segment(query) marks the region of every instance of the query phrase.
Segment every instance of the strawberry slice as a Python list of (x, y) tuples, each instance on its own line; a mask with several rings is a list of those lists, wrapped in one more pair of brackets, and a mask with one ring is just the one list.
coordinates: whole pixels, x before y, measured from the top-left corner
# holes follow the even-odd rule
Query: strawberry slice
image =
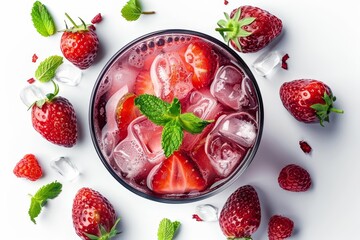
[(134, 89), (134, 93), (137, 95), (146, 94), (150, 94), (155, 95), (154, 88), (149, 71), (144, 70), (139, 73), (135, 81)]
[(118, 103), (116, 111), (116, 120), (118, 125), (119, 133), (120, 140), (124, 140), (127, 135), (127, 128), (131, 121), (140, 116), (140, 112), (137, 107), (136, 107), (134, 102), (136, 95), (131, 93), (128, 93), (121, 98)]
[(201, 191), (206, 187), (206, 183), (199, 170), (196, 164), (192, 160), (187, 158), (179, 152), (175, 152), (175, 153), (161, 163), (151, 179), (152, 189), (155, 192), (161, 194), (172, 194), (187, 193), (193, 191)]
[(194, 74), (192, 79), (192, 83), (195, 88), (198, 89), (205, 87), (209, 85), (213, 79), (214, 74), (217, 66), (217, 62), (216, 55), (212, 52), (211, 48), (208, 44), (201, 42), (190, 43), (185, 53), (185, 58), (186, 62), (190, 64), (193, 68)]

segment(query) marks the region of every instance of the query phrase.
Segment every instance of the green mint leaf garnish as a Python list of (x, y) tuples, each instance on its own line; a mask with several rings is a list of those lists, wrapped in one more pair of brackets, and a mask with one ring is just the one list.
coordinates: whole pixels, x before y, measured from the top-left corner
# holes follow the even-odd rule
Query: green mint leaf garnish
[(35, 78), (39, 80), (41, 82), (48, 82), (55, 77), (55, 74), (57, 69), (63, 62), (63, 57), (55, 55), (54, 55), (47, 58), (39, 64), (39, 65), (35, 72)]
[(35, 218), (40, 214), (42, 207), (46, 204), (47, 200), (52, 199), (53, 199), (59, 195), (62, 190), (62, 184), (56, 181), (53, 182), (48, 184), (41, 187), (31, 198), (31, 202), (30, 207), (28, 213), (32, 222), (36, 223)]
[(161, 219), (158, 229), (157, 237), (158, 235), (158, 240), (171, 240), (173, 239), (175, 234), (179, 228), (181, 223), (179, 221), (175, 221), (173, 222), (167, 218)]
[(142, 7), (138, 0), (129, 0), (123, 7), (121, 11), (122, 16), (128, 21), (133, 21), (138, 20), (142, 13), (143, 14), (153, 14), (156, 12), (152, 11), (142, 11)]
[(168, 157), (173, 154), (174, 151), (178, 150), (182, 143), (183, 139), (183, 130), (184, 130), (193, 134), (201, 133), (205, 127), (209, 124), (213, 122), (213, 120), (204, 120), (199, 118), (192, 113), (181, 113), (181, 106), (180, 101), (175, 97), (171, 103), (166, 102), (155, 96), (147, 94), (143, 94), (135, 98), (135, 105), (139, 108), (140, 112), (146, 116), (149, 120), (158, 125), (164, 126), (162, 134), (162, 141), (161, 139), (162, 148), (166, 157)]
[(162, 141), (161, 139), (162, 148), (164, 151), (165, 156), (169, 156), (173, 154), (174, 151), (178, 150), (181, 145), (183, 138), (183, 131), (181, 126), (178, 121), (174, 120), (173, 120), (171, 121), (170, 121), (164, 126), (162, 134)]
[(56, 33), (56, 27), (53, 19), (51, 15), (44, 4), (43, 5), (40, 1), (36, 1), (33, 5), (31, 13), (32, 21), (35, 28), (39, 34), (46, 37), (50, 36)]

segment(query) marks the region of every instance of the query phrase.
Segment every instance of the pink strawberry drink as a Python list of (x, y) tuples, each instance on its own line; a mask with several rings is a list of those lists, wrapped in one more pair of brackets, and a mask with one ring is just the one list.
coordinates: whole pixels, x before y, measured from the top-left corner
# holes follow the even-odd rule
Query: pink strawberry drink
[[(91, 106), (91, 120), (94, 144), (104, 164), (117, 180), (133, 192), (153, 200), (168, 201), (200, 199), (222, 188), (228, 184), (246, 168), (254, 156), (261, 137), (263, 112), (260, 94), (253, 76), (245, 64), (232, 50), (222, 43), (206, 35), (190, 31), (172, 30), (150, 34), (135, 41), (118, 52), (109, 62), (100, 75), (94, 90)], [(191, 131), (199, 125), (197, 132)], [(169, 114), (174, 117), (166, 118)]]

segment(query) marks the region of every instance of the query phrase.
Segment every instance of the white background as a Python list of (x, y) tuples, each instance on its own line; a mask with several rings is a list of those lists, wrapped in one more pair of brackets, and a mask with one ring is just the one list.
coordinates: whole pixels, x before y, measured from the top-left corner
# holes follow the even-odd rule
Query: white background
[[(266, 229), (269, 217), (273, 214), (284, 214), (295, 221), (295, 233), (291, 239), (356, 239), (358, 235), (359, 195), (360, 170), (358, 136), (360, 132), (359, 96), (360, 30), (358, 26), (358, 2), (351, 0), (343, 0), (341, 4), (329, 1), (293, 0), (258, 1), (252, 0), (229, 0), (228, 6), (221, 0), (188, 0), (176, 1), (156, 0), (142, 1), (144, 10), (156, 10), (156, 15), (143, 16), (136, 22), (126, 22), (119, 13), (126, 0), (86, 1), (82, 0), (42, 1), (53, 15), (58, 29), (64, 28), (65, 11), (75, 19), (79, 16), (88, 22), (98, 13), (103, 14), (103, 21), (96, 26), (102, 49), (95, 64), (83, 73), (82, 82), (76, 87), (60, 85), (60, 94), (71, 101), (77, 113), (80, 130), (80, 139), (76, 146), (69, 149), (53, 145), (44, 140), (31, 126), (31, 114), (19, 99), (19, 92), (27, 84), (26, 80), (32, 77), (39, 62), (51, 55), (62, 55), (59, 46), (61, 33), (46, 38), (39, 35), (32, 25), (30, 14), (33, 1), (7, 1), (0, 15), (2, 28), (1, 33), (1, 83), (0, 91), (1, 105), (0, 130), (2, 138), (0, 167), (1, 205), (1, 238), (49, 240), (79, 239), (72, 226), (71, 211), (73, 197), (79, 188), (86, 186), (98, 190), (112, 202), (118, 214), (122, 218), (119, 228), (122, 232), (118, 239), (136, 239), (155, 240), (159, 221), (165, 217), (182, 222), (176, 240), (206, 239), (211, 240), (225, 239), (217, 222), (197, 222), (191, 218), (197, 205), (207, 203), (221, 208), (229, 195), (238, 187), (247, 184), (252, 184), (258, 191), (262, 209), (262, 222), (257, 232), (253, 235), (254, 239), (267, 239)], [(264, 8), (282, 19), (284, 26), (283, 38), (275, 47), (288, 53), (290, 57), (288, 72), (281, 69), (266, 79), (255, 74), (261, 90), (265, 108), (265, 121), (262, 141), (256, 156), (247, 171), (226, 190), (208, 199), (195, 203), (176, 205), (159, 203), (140, 198), (122, 187), (107, 171), (94, 150), (89, 132), (88, 107), (92, 88), (102, 68), (112, 55), (128, 42), (148, 32), (170, 28), (180, 28), (200, 31), (221, 40), (220, 35), (214, 30), (218, 20), (223, 18), (223, 12), (229, 12), (242, 4), (249, 4)], [(337, 97), (336, 107), (344, 109), (345, 114), (331, 117), (331, 122), (324, 127), (316, 124), (303, 124), (292, 118), (282, 105), (279, 96), (279, 87), (284, 82), (300, 78), (315, 78), (327, 83)], [(281, 168), (290, 163), (297, 163), (309, 170), (313, 180), (313, 186), (310, 191), (303, 193), (293, 193), (282, 190), (277, 183), (277, 177)], [(30, 202), (29, 193), (35, 193), (39, 187), (56, 179), (63, 184), (63, 192), (55, 200), (50, 200), (37, 219), (36, 225), (31, 222), (27, 214)], [(16, 178), (12, 172), (15, 165), (27, 152), (37, 155), (45, 176), (36, 182)], [(68, 156), (77, 166), (82, 173), (77, 182), (68, 182), (50, 168), (50, 160), (60, 156)], [(299, 140), (306, 140), (313, 148), (313, 152), (308, 156), (299, 149)], [(250, 65), (261, 53), (239, 54)], [(39, 57), (38, 62), (33, 64), (30, 59), (35, 52)]]

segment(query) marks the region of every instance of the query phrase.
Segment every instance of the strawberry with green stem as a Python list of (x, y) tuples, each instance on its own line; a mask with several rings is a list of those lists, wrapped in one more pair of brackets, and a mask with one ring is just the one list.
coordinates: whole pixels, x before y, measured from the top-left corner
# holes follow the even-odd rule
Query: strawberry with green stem
[(99, 40), (94, 28), (90, 28), (91, 24), (86, 24), (80, 17), (81, 24), (79, 25), (76, 24), (66, 12), (65, 15), (73, 25), (70, 29), (65, 22), (67, 28), (63, 32), (60, 44), (60, 48), (65, 58), (79, 68), (83, 70), (89, 68), (93, 64), (95, 59), (98, 54), (99, 46)]
[(230, 15), (225, 12), (225, 20), (218, 21), (218, 26), (215, 30), (219, 32), (224, 39), (224, 41), (232, 45), (235, 50), (245, 53), (256, 52), (265, 47), (281, 33), (282, 29), (282, 21), (274, 15), (263, 9), (257, 7), (245, 5), (247, 6), (242, 6), (233, 10)]

